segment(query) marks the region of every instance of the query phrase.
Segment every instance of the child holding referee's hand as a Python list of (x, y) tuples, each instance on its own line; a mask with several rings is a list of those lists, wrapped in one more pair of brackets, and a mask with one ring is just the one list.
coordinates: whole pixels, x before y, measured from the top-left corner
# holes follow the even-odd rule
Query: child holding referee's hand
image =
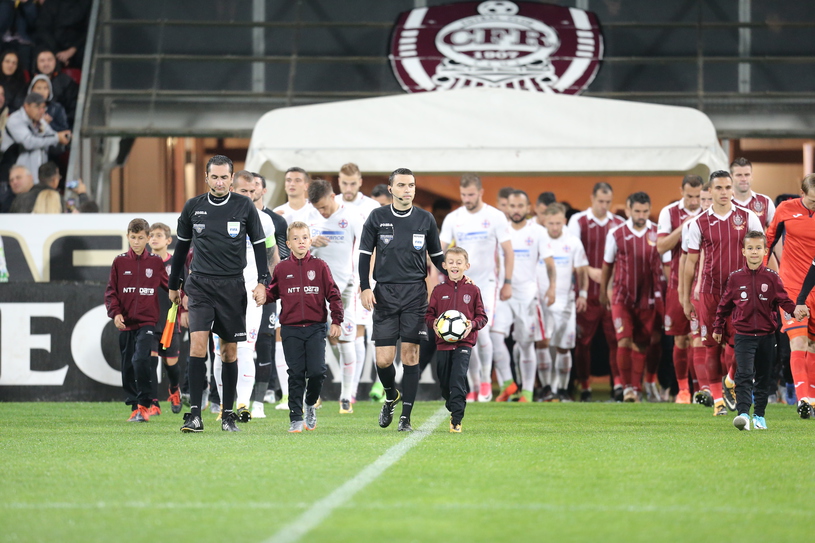
[(727, 281), (724, 293), (719, 303), (713, 328), (713, 338), (721, 344), (727, 318), (732, 314), (732, 328), (736, 334), (734, 344), (737, 368), (735, 376), (737, 407), (738, 416), (733, 421), (734, 426), (740, 430), (750, 430), (749, 408), (754, 399), (753, 429), (766, 431), (765, 410), (772, 385), (772, 362), (775, 358), (775, 334), (779, 308), (801, 320), (802, 315), (786, 292), (780, 278), (776, 272), (763, 265), (763, 261), (768, 252), (764, 232), (750, 231), (744, 236), (742, 252), (748, 262), (745, 266), (731, 273)]
[[(432, 292), (426, 314), (426, 323), (436, 334), (438, 370), (442, 394), (446, 402), (446, 407), (451, 412), (450, 433), (460, 433), (466, 404), (466, 396), (469, 390), (467, 376), (470, 355), (477, 339), (477, 332), (487, 324), (487, 316), (485, 312), (479, 288), (473, 284), (465, 282), (464, 273), (470, 267), (467, 250), (454, 246), (447, 249), (443, 266), (448, 275), (444, 282), (437, 285)], [(462, 313), (468, 320), (466, 331), (459, 341), (451, 343), (442, 339), (436, 327), (439, 318), (446, 310), (456, 310)]]

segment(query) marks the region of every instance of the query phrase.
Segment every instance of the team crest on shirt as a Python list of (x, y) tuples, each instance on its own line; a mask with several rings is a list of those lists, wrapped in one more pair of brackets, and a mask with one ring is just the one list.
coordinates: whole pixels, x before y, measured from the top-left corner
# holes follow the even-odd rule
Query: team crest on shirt
[(769, 286), (767, 284), (763, 284), (762, 283), (761, 288), (762, 293), (766, 293), (768, 290)]
[(657, 238), (657, 233), (653, 231), (649, 231), (651, 232), (648, 232), (646, 242), (651, 246), (656, 246)]
[(744, 229), (745, 225), (745, 219), (740, 214), (734, 213), (733, 215), (732, 222), (733, 226), (736, 230), (740, 230)]
[(316, 275), (314, 270), (308, 270), (307, 272), (307, 276), (310, 281), (312, 281), (315, 279)]
[(700, 333), (703, 340), (706, 339), (707, 335), (707, 329), (706, 325), (702, 325), (701, 328)]
[(490, 221), (485, 219), (482, 223), (482, 227), (485, 228), (485, 229), (490, 227)]
[(690, 327), (693, 332), (697, 332), (699, 327), (698, 320), (694, 319), (690, 321)]
[(425, 235), (423, 234), (413, 234), (413, 245), (414, 249), (419, 250), (423, 248), (424, 247), (425, 239)]
[(532, 237), (528, 237), (527, 239), (526, 237), (525, 243), (527, 246), (531, 246), (534, 242), (534, 241)]
[(472, 298), (471, 297), (468, 293), (463, 296), (463, 300), (465, 304), (469, 304)]
[(620, 317), (614, 319), (614, 324), (615, 328), (617, 331), (619, 333), (623, 332), (624, 328), (622, 320)]
[(347, 228), (348, 224), (348, 222), (346, 219), (342, 219), (338, 222), (338, 226), (341, 228)]
[(228, 235), (232, 238), (236, 238), (240, 231), (240, 222), (235, 222), (231, 221), (227, 223), (227, 231)]
[(145, 271), (145, 273), (147, 278), (151, 278), (153, 275), (153, 269), (149, 268), (148, 267)]
[(670, 329), (672, 325), (672, 320), (670, 316), (668, 315), (666, 315), (664, 319), (664, 326), (666, 330), (666, 331)]
[(747, 299), (748, 295), (746, 291), (742, 291), (740, 297), (743, 299)]
[(348, 323), (345, 323), (344, 327), (346, 334), (346, 335), (350, 335), (354, 330), (354, 324), (350, 322), (346, 322)]
[(762, 215), (765, 207), (763, 203), (757, 199), (753, 202), (753, 203), (751, 207), (754, 212), (759, 215)]
[(193, 228), (196, 233), (200, 235), (204, 230), (206, 225), (204, 224), (195, 224), (194, 223)]

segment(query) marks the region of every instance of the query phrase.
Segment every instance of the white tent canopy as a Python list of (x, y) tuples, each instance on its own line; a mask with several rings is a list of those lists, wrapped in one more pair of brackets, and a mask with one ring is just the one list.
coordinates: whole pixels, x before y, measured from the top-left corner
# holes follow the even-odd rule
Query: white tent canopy
[(272, 181), (280, 182), (287, 167), (298, 166), (312, 172), (336, 172), (343, 163), (356, 162), (364, 173), (389, 173), (399, 167), (407, 167), (418, 173), (459, 173), (471, 171), (487, 174), (603, 174), (705, 173), (727, 167), (727, 157), (718, 142), (715, 127), (704, 113), (690, 108), (492, 88), (468, 88), (459, 90), (410, 94), (277, 109), (263, 115), (254, 128), (247, 159), (247, 169), (260, 172)]

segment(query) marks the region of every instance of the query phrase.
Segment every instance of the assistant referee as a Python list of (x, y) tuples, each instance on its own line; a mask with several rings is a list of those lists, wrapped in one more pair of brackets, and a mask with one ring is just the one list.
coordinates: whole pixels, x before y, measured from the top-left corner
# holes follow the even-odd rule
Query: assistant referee
[(246, 263), (247, 237), (254, 249), (258, 275), (258, 283), (253, 292), (254, 302), (261, 306), (265, 301), (265, 286), (269, 278), (265, 247), (265, 238), (257, 210), (250, 198), (230, 191), (233, 180), (233, 165), (231, 159), (218, 154), (207, 162), (205, 181), (210, 191), (187, 201), (178, 220), (176, 249), (173, 257), (169, 283), (170, 300), (178, 304), (181, 272), (192, 243), (195, 250), (189, 277), (183, 287), (188, 297), (190, 342), (189, 373), (191, 410), (185, 416), (181, 432), (202, 432), (201, 406), (206, 377), (206, 361), (210, 330), (219, 336), (222, 360), (223, 396), (222, 431), (238, 431), (232, 409), (238, 380), (237, 357), (237, 342), (246, 340), (245, 314), (247, 301), (243, 273)]
[[(437, 226), (432, 214), (413, 205), (416, 187), (415, 177), (410, 169), (400, 167), (389, 176), (388, 189), (393, 198), (393, 203), (373, 210), (364, 225), (361, 238), (359, 267), (361, 286), (361, 300), (364, 307), (373, 311), (373, 339), (375, 343), (377, 373), (387, 396), (379, 417), (379, 425), (384, 428), (391, 424), (396, 404), (401, 400), (403, 406), (398, 431), (412, 431), (410, 416), (417, 392), (420, 374), (418, 363), (419, 343), (428, 337), (424, 320), (427, 305), (426, 262), (428, 252), (434, 265), (442, 272), (443, 253), (440, 244)], [(393, 365), (398, 339), (401, 339), (401, 355), (404, 371), (402, 395), (395, 387), (395, 369)], [(375, 291), (371, 290), (369, 279), (371, 260), (375, 248), (376, 254), (373, 277), (376, 281)]]

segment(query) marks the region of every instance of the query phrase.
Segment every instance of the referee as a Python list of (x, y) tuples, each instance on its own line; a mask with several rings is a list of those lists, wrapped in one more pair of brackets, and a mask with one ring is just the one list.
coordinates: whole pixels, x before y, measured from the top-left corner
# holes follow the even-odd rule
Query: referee
[[(372, 210), (364, 225), (361, 238), (359, 267), (361, 286), (361, 300), (364, 307), (373, 311), (373, 339), (375, 345), (377, 372), (387, 396), (379, 417), (379, 425), (384, 428), (391, 424), (396, 404), (400, 401), (404, 404), (397, 431), (412, 431), (410, 417), (418, 386), (420, 374), (418, 363), (419, 344), (422, 338), (428, 339), (424, 319), (427, 306), (427, 290), (425, 280), (427, 273), (426, 261), (428, 252), (434, 265), (444, 273), (442, 266), (443, 254), (440, 244), (437, 226), (432, 214), (413, 206), (416, 186), (415, 178), (410, 169), (399, 168), (389, 176), (388, 189), (393, 198), (392, 204)], [(403, 396), (395, 387), (395, 369), (393, 365), (398, 339), (401, 339), (401, 357), (404, 369)], [(374, 270), (375, 292), (371, 290), (369, 279), (371, 259), (375, 248), (376, 254)]]
[(180, 277), (190, 246), (194, 243), (195, 255), (190, 266), (190, 274), (183, 288), (188, 296), (190, 342), (189, 373), (191, 410), (185, 416), (181, 432), (203, 432), (201, 413), (203, 391), (206, 380), (206, 361), (210, 331), (219, 335), (222, 361), (223, 397), (222, 431), (238, 431), (233, 407), (238, 377), (237, 360), (237, 342), (246, 340), (245, 314), (247, 301), (243, 273), (246, 263), (247, 238), (254, 248), (259, 282), (253, 293), (254, 300), (259, 306), (265, 302), (265, 285), (269, 277), (265, 248), (265, 238), (257, 211), (251, 199), (230, 191), (233, 179), (233, 165), (231, 159), (217, 154), (207, 162), (205, 181), (210, 191), (187, 201), (178, 220), (176, 250), (173, 257), (169, 283), (169, 297), (175, 303), (179, 302)]

